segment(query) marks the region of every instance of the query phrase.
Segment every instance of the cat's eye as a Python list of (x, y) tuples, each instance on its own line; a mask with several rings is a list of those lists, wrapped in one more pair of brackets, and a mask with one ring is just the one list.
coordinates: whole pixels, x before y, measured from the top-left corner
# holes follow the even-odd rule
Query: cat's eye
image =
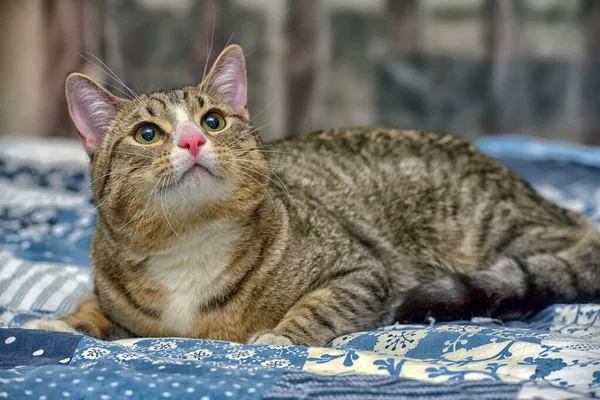
[(153, 144), (157, 142), (162, 139), (162, 132), (156, 126), (152, 125), (143, 125), (138, 127), (135, 132), (133, 136), (136, 141), (141, 144)]
[(209, 112), (203, 116), (201, 123), (203, 128), (210, 132), (217, 132), (225, 128), (225, 121), (223, 117), (219, 114), (215, 112)]

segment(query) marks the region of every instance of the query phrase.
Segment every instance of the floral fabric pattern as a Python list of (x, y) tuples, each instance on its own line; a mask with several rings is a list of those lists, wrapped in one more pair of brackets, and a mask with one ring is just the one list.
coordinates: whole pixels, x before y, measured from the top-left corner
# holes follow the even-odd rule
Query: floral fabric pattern
[[(600, 396), (600, 304), (553, 305), (524, 321), (502, 322), (484, 318), (449, 323), (422, 325), (396, 325), (340, 336), (325, 348), (254, 346), (218, 341), (171, 338), (147, 338), (105, 342), (77, 335), (16, 329), (26, 320), (66, 313), (91, 285), (87, 254), (95, 217), (84, 158), (76, 146), (64, 143), (51, 149), (52, 158), (31, 143), (26, 146), (33, 159), (15, 155), (20, 142), (0, 144), (0, 325), (7, 329), (0, 330), (0, 398), (26, 398), (43, 399), (92, 397), (101, 399), (128, 398), (226, 399), (231, 398), (300, 398), (326, 396), (333, 398), (371, 398), (382, 395), (398, 398), (417, 398), (421, 395), (479, 399), (591, 398)], [(521, 138), (486, 139), (480, 146), (533, 184), (543, 195), (563, 205), (589, 215), (598, 224), (600, 219), (600, 151), (591, 149), (571, 149)]]

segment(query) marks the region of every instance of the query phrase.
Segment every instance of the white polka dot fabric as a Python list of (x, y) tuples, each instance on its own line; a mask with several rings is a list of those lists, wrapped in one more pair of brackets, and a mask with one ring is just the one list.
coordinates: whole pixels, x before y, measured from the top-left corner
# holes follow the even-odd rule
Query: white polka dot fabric
[[(0, 398), (45, 400), (90, 398), (97, 399), (277, 399), (312, 398), (345, 399), (457, 398), (466, 399), (564, 398), (600, 397), (600, 306), (596, 304), (551, 307), (528, 320), (501, 325), (486, 319), (450, 324), (395, 326), (339, 337), (326, 348), (248, 346), (216, 341), (175, 339), (140, 339), (108, 343), (73, 334), (15, 329), (27, 320), (67, 313), (91, 284), (88, 255), (95, 214), (86, 172), (85, 156), (77, 143), (42, 143), (0, 139), (0, 327), (0, 393)], [(588, 214), (595, 222), (600, 222), (600, 150), (557, 146), (521, 137), (488, 139), (479, 145), (532, 183), (543, 195), (565, 206)]]

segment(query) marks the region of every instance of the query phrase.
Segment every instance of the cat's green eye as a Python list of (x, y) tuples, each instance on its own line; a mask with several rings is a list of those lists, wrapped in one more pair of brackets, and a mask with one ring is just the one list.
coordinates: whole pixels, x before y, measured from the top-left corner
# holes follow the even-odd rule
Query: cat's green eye
[(202, 117), (201, 123), (203, 128), (210, 132), (217, 132), (222, 130), (225, 126), (225, 121), (223, 117), (219, 114), (215, 112), (209, 112)]
[(157, 142), (162, 139), (162, 132), (156, 126), (152, 125), (142, 125), (136, 129), (134, 134), (134, 138), (138, 143), (143, 144), (153, 144)]

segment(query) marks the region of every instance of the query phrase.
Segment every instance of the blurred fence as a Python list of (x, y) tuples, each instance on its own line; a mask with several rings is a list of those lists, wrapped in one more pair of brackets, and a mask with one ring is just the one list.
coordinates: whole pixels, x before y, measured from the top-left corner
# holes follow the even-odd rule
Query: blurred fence
[[(73, 135), (61, 89), (67, 71), (78, 70), (95, 75), (100, 80), (118, 87), (118, 83), (76, 53), (93, 54), (107, 64), (128, 86), (141, 91), (164, 89), (199, 82), (208, 58), (210, 64), (227, 42), (241, 43), (247, 54), (249, 74), (249, 107), (267, 140), (325, 127), (380, 124), (450, 132), (469, 139), (488, 134), (515, 132), (600, 145), (600, 1), (588, 0), (151, 0), (1, 0), (0, 5), (0, 52), (0, 132)], [(91, 55), (85, 56), (98, 65)]]

